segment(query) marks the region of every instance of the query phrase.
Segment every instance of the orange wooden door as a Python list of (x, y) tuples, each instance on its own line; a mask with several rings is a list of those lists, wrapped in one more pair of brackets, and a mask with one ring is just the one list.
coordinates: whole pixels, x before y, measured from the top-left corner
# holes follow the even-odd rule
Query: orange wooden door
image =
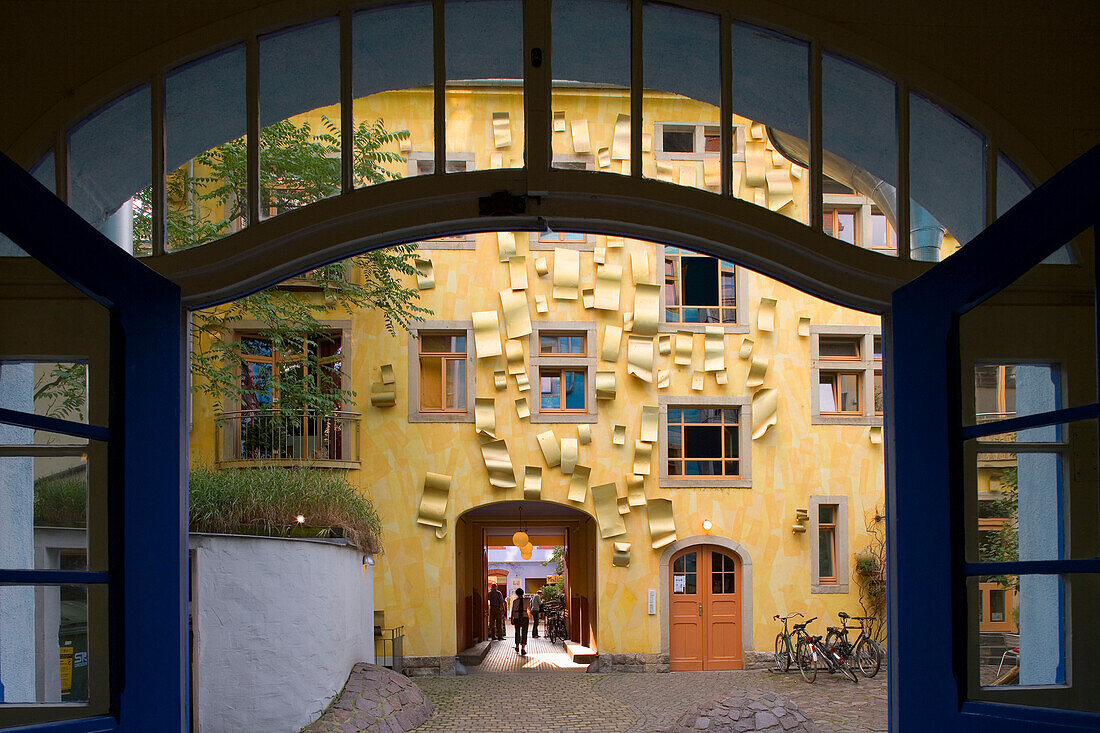
[(742, 632), (739, 558), (716, 547), (709, 547), (704, 550), (709, 557), (707, 564), (709, 573), (703, 610), (705, 626), (706, 656), (704, 668), (710, 670), (742, 669)]
[(701, 547), (696, 546), (681, 551), (673, 556), (670, 566), (669, 633), (670, 669), (675, 671), (682, 670), (704, 670), (704, 594), (703, 579), (707, 578), (700, 565), (707, 559)]
[(743, 668), (740, 572), (739, 558), (715, 546), (693, 546), (674, 555), (670, 564), (669, 634), (670, 670), (720, 670), (739, 669)]

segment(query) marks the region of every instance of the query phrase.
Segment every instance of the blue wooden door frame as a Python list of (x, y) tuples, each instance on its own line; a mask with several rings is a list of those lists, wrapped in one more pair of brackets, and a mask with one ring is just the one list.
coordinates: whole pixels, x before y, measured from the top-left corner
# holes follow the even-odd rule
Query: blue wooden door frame
[[(1100, 218), (1100, 145), (1055, 175), (955, 254), (894, 294), (892, 305), (891, 409), (888, 414), (887, 439), (894, 481), (888, 484), (891, 595), (889, 611), (890, 629), (891, 730), (1035, 731), (1057, 726), (1087, 730), (1100, 728), (1100, 715), (966, 700), (967, 577), (992, 570), (990, 565), (965, 564), (961, 494), (963, 441), (975, 436), (979, 429), (962, 427), (958, 316), (1009, 285)], [(1031, 573), (1100, 572), (1100, 559), (1001, 563), (991, 572), (1008, 574)], [(1042, 422), (1095, 418), (1100, 410), (1097, 404), (1047, 413)], [(1030, 417), (998, 423), (1003, 431), (1029, 427)], [(1080, 619), (1076, 632), (1096, 634), (1095, 620)]]
[[(109, 311), (111, 327), (109, 423), (95, 437), (108, 440), (109, 572), (65, 573), (64, 582), (109, 584), (111, 716), (30, 726), (12, 730), (81, 732), (104, 731), (186, 731), (189, 727), (186, 545), (187, 527), (186, 462), (183, 455), (182, 307), (179, 288), (113, 244), (6, 156), (0, 155), (0, 229), (26, 252)], [(59, 571), (0, 571), (0, 583), (57, 583)], [(33, 428), (49, 428), (49, 419), (4, 412), (0, 420)]]

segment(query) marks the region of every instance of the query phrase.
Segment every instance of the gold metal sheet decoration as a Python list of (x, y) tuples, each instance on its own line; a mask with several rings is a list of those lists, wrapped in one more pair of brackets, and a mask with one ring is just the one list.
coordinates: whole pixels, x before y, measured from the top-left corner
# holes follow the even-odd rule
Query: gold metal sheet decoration
[(435, 288), (434, 267), (432, 260), (429, 258), (420, 258), (418, 257), (414, 259), (414, 264), (417, 270), (417, 284), (418, 290), (429, 290)]
[(536, 437), (542, 451), (548, 467), (552, 468), (561, 465), (561, 456), (560, 443), (552, 429), (536, 435)]
[(474, 330), (476, 355), (478, 359), (500, 356), (502, 352), (499, 328), (498, 312), (494, 311), (478, 311), (471, 314)]
[(644, 486), (645, 477), (641, 475), (631, 474), (626, 478), (627, 497), (629, 505), (633, 507), (645, 505), (646, 501)]
[(630, 555), (631, 543), (627, 542), (613, 542), (613, 567), (628, 567), (630, 564)]
[(447, 534), (447, 526), (446, 519), (443, 519), (441, 526), (436, 528), (434, 533), (437, 539), (444, 539)]
[(705, 372), (697, 371), (693, 373), (691, 386), (692, 390), (699, 391), (704, 389)]
[(600, 354), (600, 358), (606, 361), (614, 362), (619, 358), (620, 348), (623, 331), (622, 327), (611, 325), (604, 326), (602, 346)]
[(674, 364), (679, 365), (690, 366), (692, 362), (694, 342), (694, 333), (683, 331), (679, 331), (676, 335), (676, 346), (674, 360)]
[(625, 114), (618, 114), (614, 128), (611, 156), (613, 160), (628, 160), (630, 156), (631, 130), (631, 123), (630, 116)]
[(793, 201), (793, 184), (787, 171), (781, 169), (767, 171), (765, 175), (768, 193), (769, 210), (778, 211)]
[(577, 465), (579, 450), (577, 438), (562, 438), (560, 448), (560, 466), (563, 474), (571, 474)]
[(499, 152), (490, 152), (490, 168), (497, 169), (505, 167), (505, 161), (503, 153)]
[(586, 445), (591, 443), (591, 424), (583, 423), (578, 425), (578, 443), (581, 445)]
[(658, 336), (658, 354), (662, 356), (667, 356), (671, 354), (672, 350), (672, 342), (673, 336), (670, 334), (666, 334)]
[(525, 372), (520, 374), (515, 375), (515, 378), (518, 391), (522, 392), (530, 390), (530, 382), (528, 374)]
[(452, 479), (450, 475), (427, 472), (424, 481), (421, 500), (419, 506), (417, 518), (417, 523), (426, 526), (440, 528), (444, 527), (446, 509), (448, 502)]
[(807, 316), (801, 316), (799, 320), (797, 331), (798, 336), (804, 338), (808, 338), (810, 335), (811, 318)]
[(746, 142), (746, 155), (744, 183), (751, 187), (762, 187), (766, 185), (766, 172), (765, 149), (762, 142)]
[(371, 405), (375, 407), (390, 407), (396, 404), (396, 384), (387, 384), (380, 382), (376, 382), (371, 385), (370, 398)]
[(725, 335), (723, 326), (707, 326), (704, 341), (704, 371), (720, 371), (725, 369)]
[(675, 168), (671, 163), (660, 160), (655, 161), (655, 178), (672, 183), (675, 172)]
[(716, 158), (708, 158), (703, 160), (704, 168), (704, 185), (708, 187), (719, 187), (721, 182), (720, 177), (720, 161)]
[(497, 233), (499, 261), (505, 263), (509, 262), (511, 257), (516, 256), (517, 252), (514, 232), (501, 231)]
[(651, 548), (656, 550), (675, 542), (677, 537), (671, 499), (654, 499), (647, 500), (647, 511), (651, 542)]
[(484, 443), (481, 446), (484, 461), (489, 474), (490, 484), (497, 488), (514, 488), (516, 484), (515, 472), (510, 458), (505, 440), (500, 439)]
[(728, 384), (728, 374), (725, 370), (721, 371), (715, 372), (715, 380), (718, 385), (723, 385), (723, 386)]
[(646, 250), (641, 248), (636, 248), (631, 250), (631, 256), (632, 279), (634, 284), (645, 283), (651, 282), (648, 254)]
[(783, 155), (776, 150), (771, 150), (770, 158), (772, 165), (778, 167), (782, 166), (785, 167), (788, 161), (783, 157)]
[(643, 405), (642, 410), (640, 436), (642, 442), (652, 443), (657, 442), (658, 438), (659, 418), (659, 407), (655, 405)]
[(670, 385), (670, 381), (671, 371), (668, 369), (663, 369), (659, 368), (657, 371), (656, 384), (656, 389), (667, 389)]
[(633, 312), (624, 312), (623, 315), (624, 325), (623, 327), (624, 331), (629, 331), (633, 330), (634, 316)]
[(507, 339), (514, 339), (531, 334), (532, 330), (528, 302), (524, 291), (519, 291), (508, 288), (498, 291), (504, 315)]
[(624, 246), (624, 237), (612, 236), (606, 236), (606, 245), (609, 249), (612, 248), (620, 248)]
[(763, 123), (753, 123), (750, 128), (750, 135), (753, 140), (764, 140), (764, 127)]
[(411, 152), (412, 148), (412, 140), (411, 135), (407, 135), (399, 141), (399, 150), (402, 152)]
[(554, 252), (553, 275), (553, 288), (552, 295), (553, 299), (578, 300), (578, 289), (580, 276), (579, 272), (580, 262), (579, 251), (561, 248), (556, 248)]
[(544, 257), (536, 257), (534, 264), (536, 272), (541, 278), (549, 274), (549, 269), (547, 259)]
[(566, 111), (553, 111), (553, 132), (566, 132)]
[(624, 515), (629, 514), (631, 510), (628, 502), (626, 497), (617, 497), (617, 507), (619, 515)]
[(732, 169), (731, 192), (735, 198), (740, 198), (741, 186), (744, 173), (744, 163), (735, 163)]
[(647, 153), (653, 153), (653, 133), (643, 133), (642, 138), (642, 152)]
[(752, 398), (752, 438), (756, 440), (764, 436), (770, 427), (777, 424), (778, 419), (777, 414), (778, 390), (773, 388), (767, 388), (756, 391)]
[(483, 398), (479, 397), (475, 399), (475, 428), (478, 435), (492, 439), (496, 439), (496, 426), (495, 397)]
[(763, 188), (756, 188), (753, 192), (753, 203), (757, 206), (762, 207), (766, 207), (767, 203), (767, 199), (766, 190)]
[(606, 264), (606, 246), (602, 244), (598, 244), (594, 246), (593, 255), (593, 264), (602, 265)]
[(754, 346), (754, 342), (751, 338), (743, 337), (739, 352), (739, 358), (743, 359), (747, 359), (751, 356)]
[(595, 301), (594, 305), (595, 309), (614, 311), (618, 310), (620, 306), (620, 292), (622, 276), (622, 265), (605, 265), (597, 267), (595, 286)]
[(510, 286), (512, 290), (525, 290), (528, 286), (528, 282), (526, 264), (526, 257), (521, 255), (516, 255), (509, 258), (509, 276)]
[(613, 426), (613, 445), (625, 445), (626, 439), (626, 425), (617, 424)]
[(507, 385), (507, 376), (504, 370), (496, 370), (494, 373), (494, 384), (497, 391), (500, 391), (505, 389)]
[(380, 367), (380, 376), (383, 384), (395, 384), (395, 374), (392, 364), (382, 364)]
[(753, 389), (762, 386), (769, 364), (769, 359), (764, 356), (752, 356), (750, 367), (746, 380), (746, 388)]
[(524, 500), (541, 500), (542, 478), (542, 468), (538, 466), (526, 466), (525, 469), (523, 489), (523, 496)]
[(518, 339), (510, 339), (505, 342), (505, 352), (507, 364), (507, 373), (510, 375), (521, 374), (525, 372), (524, 360), (522, 342)]
[(583, 288), (581, 291), (581, 298), (582, 304), (585, 309), (592, 309), (595, 301), (594, 288)]
[(872, 426), (869, 431), (869, 439), (871, 444), (880, 445), (883, 443), (883, 428), (880, 426)]
[(634, 315), (633, 331), (639, 335), (650, 336), (657, 334), (657, 328), (660, 315), (661, 301), (661, 286), (656, 284), (640, 283), (635, 286)]
[(597, 166), (600, 168), (608, 168), (611, 164), (610, 148), (598, 148), (596, 159), (597, 157)]
[(633, 473), (640, 475), (650, 475), (653, 449), (653, 444), (636, 440), (633, 467)]
[(599, 525), (601, 538), (605, 539), (622, 535), (626, 533), (625, 523), (618, 511), (616, 485), (612, 483), (607, 483), (592, 487), (593, 500), (597, 521)]
[(539, 314), (544, 314), (548, 313), (548, 302), (546, 296), (541, 294), (535, 296), (535, 302), (536, 312)]
[(611, 400), (616, 398), (616, 388), (617, 376), (615, 371), (605, 370), (596, 371), (595, 378), (595, 384), (596, 396), (598, 400)]
[(647, 382), (653, 383), (653, 368), (654, 356), (653, 341), (651, 337), (631, 335), (628, 340), (628, 359), (627, 372)]
[(690, 187), (696, 187), (697, 183), (697, 170), (696, 165), (692, 162), (680, 164), (679, 173), (679, 185)]
[(801, 180), (804, 169), (800, 165), (794, 164), (791, 169), (791, 176), (797, 180)]
[(586, 500), (591, 471), (590, 467), (582, 465), (576, 465), (572, 473), (570, 480), (567, 498), (571, 501), (582, 503)]
[(509, 116), (509, 112), (492, 112), (492, 122), (495, 147), (499, 149), (511, 146), (512, 142)]
[(591, 146), (588, 121), (585, 119), (570, 120), (572, 142), (575, 153), (591, 153)]
[(757, 325), (759, 331), (766, 332), (771, 332), (775, 330), (775, 317), (777, 300), (772, 298), (761, 297), (758, 310)]
[(530, 416), (530, 410), (527, 398), (525, 397), (520, 397), (515, 400), (515, 405), (519, 419), (528, 419)]

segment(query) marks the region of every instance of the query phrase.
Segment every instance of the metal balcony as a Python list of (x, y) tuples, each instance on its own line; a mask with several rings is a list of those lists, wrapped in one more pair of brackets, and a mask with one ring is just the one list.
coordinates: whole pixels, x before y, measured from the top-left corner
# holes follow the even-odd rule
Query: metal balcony
[(359, 427), (360, 413), (342, 411), (327, 415), (303, 413), (285, 414), (275, 410), (243, 410), (234, 412), (219, 413), (216, 417), (216, 459), (219, 465), (249, 464), (256, 465), (310, 465), (357, 468), (359, 461)]

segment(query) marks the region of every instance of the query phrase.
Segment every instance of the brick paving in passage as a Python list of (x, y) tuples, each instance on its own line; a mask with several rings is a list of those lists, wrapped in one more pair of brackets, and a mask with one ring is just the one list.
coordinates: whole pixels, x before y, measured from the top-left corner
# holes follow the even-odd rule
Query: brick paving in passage
[(567, 653), (564, 644), (560, 642), (552, 644), (545, 637), (533, 638), (528, 637), (527, 656), (517, 655), (511, 639), (500, 641), (493, 641), (490, 650), (481, 664), (468, 668), (468, 673), (474, 675), (507, 672), (560, 671), (585, 672), (588, 664), (574, 664)]
[(780, 676), (762, 669), (745, 671), (612, 674), (577, 674), (550, 672), (535, 675), (515, 674), (478, 674), (449, 678), (419, 678), (415, 680), (435, 705), (435, 715), (417, 731), (472, 731), (501, 729), (519, 731), (601, 731), (660, 732), (674, 725), (685, 712), (727, 696), (734, 690), (765, 690), (789, 698), (824, 731), (832, 733), (867, 733), (887, 730), (886, 671), (871, 680), (861, 678), (858, 686), (839, 676), (820, 672), (814, 685), (805, 683), (796, 671)]

